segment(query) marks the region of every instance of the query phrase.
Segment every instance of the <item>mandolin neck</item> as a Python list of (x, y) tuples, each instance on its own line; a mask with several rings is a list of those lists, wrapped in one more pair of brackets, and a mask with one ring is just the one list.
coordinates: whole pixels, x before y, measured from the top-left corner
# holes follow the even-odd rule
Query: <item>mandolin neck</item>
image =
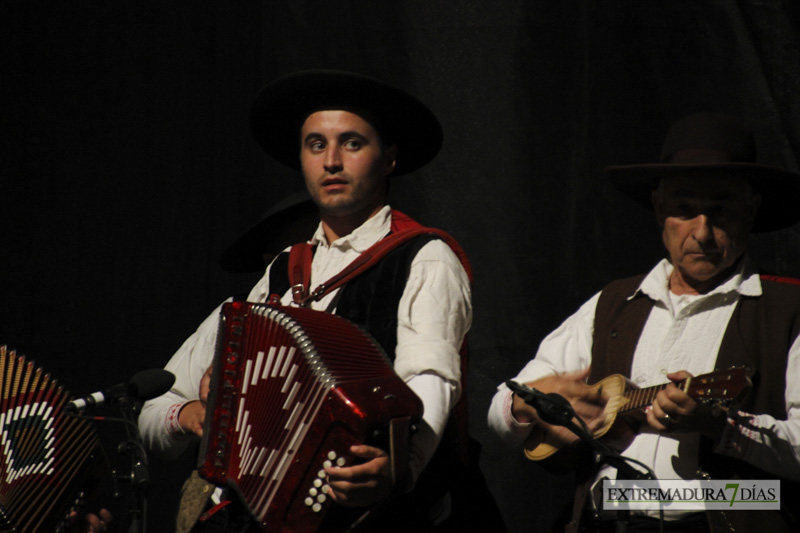
[[(627, 388), (623, 395), (627, 401), (619, 412), (623, 413), (643, 408), (652, 404), (658, 393), (666, 388), (671, 383), (666, 383), (658, 385), (644, 388)], [(689, 380), (681, 380), (673, 384), (682, 390), (687, 390)]]

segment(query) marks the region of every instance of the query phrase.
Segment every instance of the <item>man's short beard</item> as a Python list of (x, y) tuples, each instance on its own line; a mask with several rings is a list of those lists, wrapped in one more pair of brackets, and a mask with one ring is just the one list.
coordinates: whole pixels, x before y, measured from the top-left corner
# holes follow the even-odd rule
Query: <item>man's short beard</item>
[(316, 202), (321, 214), (327, 214), (335, 216), (344, 216), (353, 214), (358, 211), (357, 207), (358, 201), (352, 198), (350, 199), (343, 199), (339, 201), (330, 202), (324, 205), (320, 200)]

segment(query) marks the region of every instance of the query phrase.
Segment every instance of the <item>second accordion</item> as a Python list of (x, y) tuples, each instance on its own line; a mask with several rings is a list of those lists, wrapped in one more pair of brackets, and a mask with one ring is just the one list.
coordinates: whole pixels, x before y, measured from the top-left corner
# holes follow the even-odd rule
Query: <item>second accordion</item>
[(409, 427), (422, 419), (422, 402), (395, 373), (391, 362), (377, 343), (359, 327), (338, 316), (308, 309), (236, 301), (223, 305), (218, 345), (213, 369), (200, 457), (200, 475), (211, 482), (234, 489), (265, 532), (311, 533), (317, 529), (331, 504), (323, 468), (355, 464), (349, 448), (384, 434), (390, 439), (389, 453), (398, 466), (405, 468)]

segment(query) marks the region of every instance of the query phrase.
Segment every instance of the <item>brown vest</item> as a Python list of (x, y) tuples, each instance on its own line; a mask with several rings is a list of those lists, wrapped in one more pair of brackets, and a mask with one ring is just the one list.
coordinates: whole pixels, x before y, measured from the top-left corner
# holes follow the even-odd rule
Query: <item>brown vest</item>
[[(778, 419), (786, 419), (785, 394), (787, 361), (789, 349), (800, 332), (800, 280), (762, 276), (761, 281), (763, 294), (759, 297), (741, 297), (732, 315), (722, 341), (715, 365), (718, 369), (744, 365), (752, 370), (753, 391), (739, 404), (740, 409), (748, 413), (768, 414)], [(592, 367), (589, 383), (594, 383), (611, 374), (622, 374), (629, 377), (635, 349), (654, 302), (642, 293), (628, 300), (640, 284), (644, 275), (613, 282), (603, 289), (596, 308), (592, 356)], [(798, 512), (790, 507), (800, 500), (800, 491), (797, 483), (781, 480), (781, 512), (743, 511), (726, 513), (730, 523), (739, 531), (797, 531)], [(713, 478), (775, 479), (774, 475), (768, 474), (742, 461), (712, 453), (712, 443), (704, 438), (700, 460), (703, 469)]]

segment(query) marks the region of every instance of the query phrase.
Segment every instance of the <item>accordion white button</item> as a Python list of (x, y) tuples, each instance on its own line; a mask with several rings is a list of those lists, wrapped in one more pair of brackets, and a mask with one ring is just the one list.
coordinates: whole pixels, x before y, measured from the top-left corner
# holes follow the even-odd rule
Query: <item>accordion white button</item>
[(321, 479), (317, 478), (319, 479), (315, 479), (313, 482), (314, 487), (318, 488), (322, 486), (323, 483)]
[(311, 506), (314, 504), (314, 500), (310, 497), (306, 497), (308, 498), (305, 498), (304, 502), (306, 506)]
[(309, 489), (309, 495), (312, 497), (314, 497), (318, 495), (318, 492), (316, 488), (313, 487)]
[(319, 470), (317, 476), (318, 478), (323, 479), (326, 477), (326, 474), (324, 470)]
[(327, 457), (331, 460), (335, 460), (337, 456), (336, 452), (332, 450), (333, 451), (329, 451)]
[(345, 465), (346, 461), (344, 457), (339, 457), (336, 461), (337, 466), (339, 466), (341, 467)]
[(314, 512), (320, 512), (320, 511), (322, 507), (320, 503), (314, 503), (312, 507), (311, 507)]
[(319, 494), (317, 497), (317, 501), (320, 503), (324, 503), (326, 501), (327, 497), (325, 494)]
[(333, 463), (329, 460), (325, 460), (323, 463), (323, 467), (325, 468), (329, 468), (333, 466)]

